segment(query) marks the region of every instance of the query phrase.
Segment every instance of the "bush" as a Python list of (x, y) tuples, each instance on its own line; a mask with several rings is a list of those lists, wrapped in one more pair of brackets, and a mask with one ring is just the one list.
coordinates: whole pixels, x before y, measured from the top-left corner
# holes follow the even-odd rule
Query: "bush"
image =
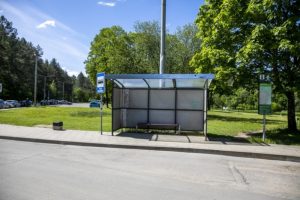
[(276, 112), (284, 110), (283, 109), (279, 103), (273, 102), (272, 103), (271, 107), (273, 112)]

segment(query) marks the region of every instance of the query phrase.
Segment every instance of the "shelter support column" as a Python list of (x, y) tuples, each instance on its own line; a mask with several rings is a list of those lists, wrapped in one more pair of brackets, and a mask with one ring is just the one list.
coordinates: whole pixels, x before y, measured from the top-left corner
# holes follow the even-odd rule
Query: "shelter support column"
[(112, 116), (111, 129), (111, 133), (113, 137), (114, 135), (113, 131), (114, 133), (113, 127), (114, 129), (114, 96), (113, 98), (114, 94), (114, 83), (112, 80), (111, 84), (112, 82), (112, 86), (111, 101), (111, 110)]
[(204, 88), (204, 100), (203, 104), (204, 108), (204, 132), (205, 140), (206, 142), (208, 138), (207, 137), (207, 87), (208, 89), (207, 84), (207, 80), (206, 80)]

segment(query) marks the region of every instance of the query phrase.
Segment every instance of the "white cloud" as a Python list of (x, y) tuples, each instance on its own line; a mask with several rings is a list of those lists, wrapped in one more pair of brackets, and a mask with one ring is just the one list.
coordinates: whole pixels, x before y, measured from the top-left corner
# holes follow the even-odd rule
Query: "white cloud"
[(68, 69), (68, 68), (63, 67), (61, 68), (67, 72), (69, 76), (74, 76), (72, 75), (77, 76), (78, 76), (78, 75), (80, 72), (73, 70)]
[(0, 9), (0, 13), (3, 13), (5, 11), (1, 10)]
[(53, 20), (47, 20), (42, 23), (36, 26), (37, 29), (43, 29), (48, 27), (49, 26), (55, 27), (56, 25), (55, 26), (55, 21)]
[[(6, 16), (8, 20), (13, 19), (14, 27), (18, 29), (18, 35), (25, 38), (30, 41), (35, 45), (39, 44), (42, 48), (44, 53), (42, 58), (50, 60), (55, 57), (62, 67), (68, 66), (68, 70), (69, 74), (74, 75), (81, 71), (84, 71), (84, 62), (87, 57), (89, 49), (89, 42), (86, 36), (78, 32), (54, 18), (32, 7), (26, 5), (18, 6), (14, 6), (4, 1), (0, 1), (0, 11), (1, 9), (5, 10)], [(36, 25), (42, 22), (50, 21), (51, 18), (55, 23), (55, 27), (41, 33), (40, 29), (38, 29)], [(48, 22), (46, 26), (54, 26)]]
[(107, 2), (99, 1), (98, 4), (102, 6), (110, 7), (114, 7), (116, 4), (116, 2)]

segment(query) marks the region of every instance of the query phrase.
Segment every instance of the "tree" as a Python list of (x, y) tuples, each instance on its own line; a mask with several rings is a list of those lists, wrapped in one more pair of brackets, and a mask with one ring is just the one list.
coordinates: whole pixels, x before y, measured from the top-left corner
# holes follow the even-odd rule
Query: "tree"
[(65, 82), (65, 97), (71, 100), (72, 90), (71, 79), (65, 71), (60, 66), (58, 62), (53, 58), (50, 63), (46, 60), (44, 61), (41, 57), (43, 53), (42, 49), (39, 45), (35, 46), (24, 38), (17, 38), (17, 31), (7, 19), (3, 15), (0, 18), (0, 68), (1, 66), (0, 75), (0, 81), (3, 85), (3, 93), (1, 94), (1, 98), (8, 99), (15, 99), (20, 100), (29, 98), (33, 98), (34, 78), (35, 58), (36, 53), (38, 61), (37, 64), (38, 70), (37, 99), (44, 99), (44, 91), (45, 77), (47, 75), (46, 88), (54, 79), (61, 97), (62, 94), (62, 83)]
[(288, 130), (296, 130), (295, 109), (295, 95), (296, 89), (300, 87), (300, 25), (299, 21), (300, 11), (300, 2), (295, 0), (284, 1), (280, 0), (208, 0), (206, 4), (201, 7), (196, 21), (199, 28), (199, 36), (202, 42), (201, 48), (194, 56), (191, 63), (196, 69), (197, 72), (212, 72), (216, 74), (215, 90), (222, 92), (229, 91), (227, 82), (230, 78), (235, 80), (234, 87), (242, 86), (246, 88), (257, 88), (257, 79), (258, 73), (268, 73), (272, 77), (275, 91), (286, 95), (288, 102)]
[(132, 48), (135, 70), (136, 68), (136, 73), (158, 73), (159, 68), (160, 50), (160, 27), (157, 21), (148, 21), (144, 22), (136, 22), (134, 26), (135, 32), (130, 33), (129, 35), (133, 43)]
[[(195, 25), (197, 24), (187, 24), (182, 27), (178, 27), (176, 32), (175, 35), (179, 42), (179, 47), (176, 52), (178, 52), (176, 56), (180, 61), (179, 60), (180, 71), (177, 72), (179, 73), (193, 73), (195, 69), (189, 63), (195, 53), (200, 49), (201, 41), (197, 36), (198, 31), (199, 31), (197, 26)], [(173, 47), (172, 49), (168, 50), (168, 52), (172, 52)]]
[(50, 93), (51, 91), (52, 98), (56, 98), (57, 96), (57, 88), (54, 80), (53, 80), (49, 87)]
[(79, 87), (84, 88), (85, 86), (85, 77), (82, 72), (80, 72), (77, 77), (76, 86)]
[(84, 75), (81, 71), (76, 78), (75, 76), (73, 82), (73, 83), (75, 86), (73, 89), (73, 96), (75, 101), (82, 102), (86, 102), (93, 97), (95, 97), (95, 88), (92, 84), (90, 80), (86, 77)]
[(97, 72), (105, 71), (107, 73), (120, 73), (125, 71), (128, 72), (132, 72), (136, 71), (132, 68), (133, 64), (133, 61), (130, 49), (131, 47), (131, 41), (128, 35), (120, 26), (114, 26), (110, 28), (104, 28), (100, 30), (99, 34), (96, 35), (91, 45), (89, 54), (87, 59), (85, 62), (86, 67), (86, 71), (89, 76), (90, 80), (95, 84)]

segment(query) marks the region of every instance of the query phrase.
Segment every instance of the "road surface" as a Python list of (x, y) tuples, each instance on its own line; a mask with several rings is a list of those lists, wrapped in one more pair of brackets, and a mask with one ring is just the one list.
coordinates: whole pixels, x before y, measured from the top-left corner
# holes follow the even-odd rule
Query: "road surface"
[(227, 200), (241, 199), (246, 200), (275, 199), (300, 199), (300, 163), (223, 156), (202, 154), (123, 149), (117, 149), (46, 144), (4, 140), (0, 140), (0, 200), (65, 200), (70, 199), (75, 200), (92, 199), (103, 200), (109, 199), (132, 200), (159, 200), (164, 199), (169, 200), (218, 199)]

